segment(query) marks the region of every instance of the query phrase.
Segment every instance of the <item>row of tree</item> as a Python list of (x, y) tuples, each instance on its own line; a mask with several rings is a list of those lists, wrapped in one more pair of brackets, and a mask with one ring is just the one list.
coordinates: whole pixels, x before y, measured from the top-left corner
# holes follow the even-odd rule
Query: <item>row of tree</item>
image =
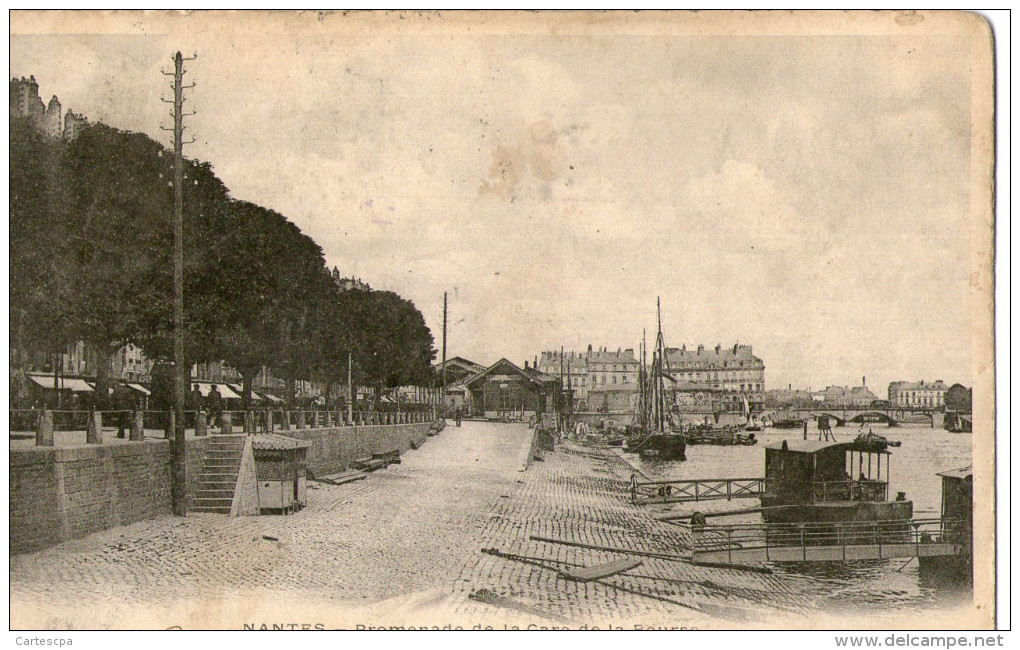
[[(72, 142), (41, 134), (28, 120), (10, 120), (10, 327), (16, 350), (57, 353), (79, 340), (98, 352), (97, 394), (106, 395), (111, 355), (129, 342), (137, 345), (153, 360), (172, 359), (172, 156), (164, 147), (142, 134), (124, 132), (99, 124), (84, 129)], [(355, 383), (372, 386), (429, 385), (433, 380), (434, 340), (414, 304), (389, 291), (340, 291), (327, 271), (321, 248), (280, 213), (232, 197), (208, 164), (188, 161), (184, 173), (184, 283), (186, 364), (223, 359), (241, 373), (247, 400), (254, 377), (266, 366), (291, 386), (299, 379), (346, 383), (348, 354), (353, 354)]]

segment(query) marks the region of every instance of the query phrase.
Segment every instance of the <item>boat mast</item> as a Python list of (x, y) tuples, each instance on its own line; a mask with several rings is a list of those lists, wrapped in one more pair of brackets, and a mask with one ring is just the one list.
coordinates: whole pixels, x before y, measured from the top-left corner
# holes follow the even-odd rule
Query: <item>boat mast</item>
[(664, 349), (661, 319), (661, 298), (657, 296), (657, 326), (658, 330), (657, 335), (654, 367), (655, 395), (655, 422), (656, 430), (663, 433), (665, 429), (665, 417), (664, 410), (665, 402), (664, 391), (663, 368)]

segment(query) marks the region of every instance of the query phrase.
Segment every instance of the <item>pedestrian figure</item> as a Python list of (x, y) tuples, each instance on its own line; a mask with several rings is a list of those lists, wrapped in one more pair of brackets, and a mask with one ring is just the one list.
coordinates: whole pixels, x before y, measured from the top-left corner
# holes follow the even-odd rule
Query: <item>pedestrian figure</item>
[(215, 384), (211, 386), (207, 400), (207, 409), (209, 413), (210, 419), (214, 422), (218, 423), (223, 409), (222, 397), (218, 390), (218, 388)]
[(456, 426), (459, 427), (461, 426), (462, 414), (461, 408), (458, 406), (455, 410), (455, 416)]

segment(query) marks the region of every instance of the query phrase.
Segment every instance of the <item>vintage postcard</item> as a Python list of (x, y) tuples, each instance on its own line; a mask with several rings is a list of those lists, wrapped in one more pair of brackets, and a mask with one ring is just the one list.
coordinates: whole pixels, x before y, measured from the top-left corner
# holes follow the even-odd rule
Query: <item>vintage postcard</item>
[(9, 232), (10, 422), (9, 476), (10, 624), (12, 629), (601, 629), (990, 629), (995, 625), (994, 38), (984, 18), (969, 12), (252, 12), (14, 11), (10, 20)]

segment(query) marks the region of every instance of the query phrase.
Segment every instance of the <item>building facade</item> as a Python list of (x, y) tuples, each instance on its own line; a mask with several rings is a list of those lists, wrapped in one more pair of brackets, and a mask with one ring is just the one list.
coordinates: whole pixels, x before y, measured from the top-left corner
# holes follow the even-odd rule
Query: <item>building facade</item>
[(39, 94), (39, 85), (32, 75), (31, 77), (12, 78), (9, 85), (9, 115), (11, 119), (28, 118), (36, 128), (50, 136), (57, 138), (74, 139), (88, 123), (86, 118), (69, 110), (62, 120), (62, 105), (55, 95), (45, 104)]
[(900, 381), (891, 382), (888, 389), (888, 398), (890, 403), (895, 406), (908, 407), (943, 408), (945, 395), (949, 387), (941, 380), (930, 382), (920, 380), (916, 382)]
[(562, 376), (561, 389), (573, 391), (573, 410), (580, 412), (590, 411), (607, 412), (630, 411), (635, 407), (640, 388), (639, 383), (640, 363), (635, 356), (633, 348), (618, 348), (615, 352), (606, 347), (595, 348), (589, 344), (587, 352), (575, 352), (544, 351), (535, 363), (539, 371), (557, 378)]
[(523, 369), (504, 358), (465, 382), (465, 386), (470, 393), (472, 415), (493, 419), (527, 420), (532, 416), (554, 412), (560, 396), (559, 378), (530, 368), (526, 362)]
[(677, 381), (703, 385), (716, 391), (718, 410), (727, 411), (743, 411), (745, 400), (752, 411), (760, 411), (764, 406), (765, 376), (764, 362), (753, 354), (752, 346), (736, 344), (731, 347), (724, 348), (720, 345), (708, 350), (700, 344), (696, 349), (688, 350), (686, 346), (666, 349), (666, 371)]
[(861, 386), (848, 387), (831, 385), (822, 390), (813, 392), (812, 397), (814, 402), (837, 408), (864, 408), (870, 406), (879, 399), (863, 382)]

